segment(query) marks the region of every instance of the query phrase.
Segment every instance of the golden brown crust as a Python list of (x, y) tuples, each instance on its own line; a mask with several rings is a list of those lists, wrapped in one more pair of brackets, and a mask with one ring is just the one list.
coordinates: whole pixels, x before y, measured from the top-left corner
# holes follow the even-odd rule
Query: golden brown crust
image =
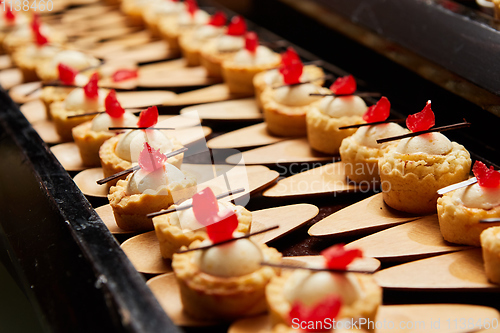
[(25, 52), (24, 48), (19, 48), (12, 54), (11, 58), (14, 65), (20, 69), (22, 73), (23, 77), (23, 82), (28, 83), (26, 82), (31, 82), (38, 81), (39, 78), (36, 72), (36, 63), (34, 59), (26, 56), (26, 52)]
[[(352, 319), (365, 318), (374, 322), (379, 307), (382, 301), (382, 289), (376, 283), (372, 276), (363, 274), (354, 273), (361, 289), (365, 296), (357, 300), (349, 306), (343, 304), (337, 319), (354, 318)], [(273, 278), (266, 288), (266, 298), (271, 319), (273, 326), (279, 324), (289, 324), (289, 315), (292, 305), (286, 298), (284, 292), (285, 284), (293, 272), (291, 271), (284, 271), (281, 275)]]
[(316, 105), (310, 109), (306, 117), (308, 141), (311, 147), (316, 150), (328, 154), (338, 154), (343, 139), (348, 137), (355, 133), (357, 129), (353, 129), (339, 130), (338, 127), (364, 123), (366, 122), (359, 116), (355, 116), (334, 118), (324, 114), (320, 111), (318, 105)]
[[(108, 199), (113, 210), (116, 222), (121, 229), (129, 231), (134, 231), (153, 230), (153, 224), (152, 219), (146, 217), (147, 214), (165, 209), (176, 203), (186, 200), (196, 193), (196, 179), (192, 176), (185, 174), (186, 178), (181, 182), (177, 182), (170, 184), (165, 188), (163, 188), (159, 194), (137, 194), (127, 195), (126, 191), (128, 182), (132, 176), (130, 173), (125, 180), (119, 180), (116, 185), (111, 187)], [(176, 202), (172, 198), (175, 193)]]
[(99, 150), (101, 145), (107, 140), (111, 138), (117, 134), (110, 132), (98, 132), (91, 130), (92, 122), (90, 121), (81, 124), (77, 126), (72, 129), (72, 135), (75, 142), (78, 147), (82, 161), (85, 166), (94, 167), (99, 167), (100, 165)]
[(435, 213), (438, 196), (436, 190), (467, 179), (470, 171), (471, 161), (468, 151), (456, 142), (452, 142), (453, 148), (451, 152), (445, 155), (431, 155), (423, 153), (409, 154), (401, 154), (392, 149), (379, 160), (379, 168), (384, 201), (391, 207), (401, 211), (418, 214), (426, 214)]
[(131, 25), (136, 26), (142, 26), (144, 25), (144, 21), (142, 13), (143, 8), (139, 6), (132, 0), (122, 0), (121, 3), (120, 8), (122, 12), (126, 15)]
[(47, 115), (47, 119), (51, 119), (50, 109), (50, 105), (55, 102), (61, 102), (65, 100), (65, 99), (74, 88), (69, 88), (57, 87), (47, 86), (42, 89), (41, 93), (40, 98), (44, 105), (46, 110)]
[(199, 41), (193, 38), (194, 32), (193, 30), (181, 34), (178, 40), (178, 43), (182, 53), (182, 55), (186, 60), (187, 66), (197, 66), (201, 65), (201, 48), (204, 43)]
[[(178, 251), (183, 246), (189, 247), (194, 241), (198, 240), (202, 241), (209, 238), (205, 228), (194, 230), (182, 230), (179, 226), (180, 224), (178, 214), (175, 212), (169, 214), (163, 215), (153, 218), (153, 222), (158, 240), (160, 244), (160, 250), (163, 258), (167, 259), (171, 259), (174, 253)], [(240, 215), (238, 218), (238, 223), (237, 232), (248, 233), (250, 230), (252, 218), (251, 212), (243, 207), (240, 207)]]
[(96, 115), (92, 115), (70, 118), (67, 117), (71, 115), (82, 114), (86, 112), (85, 110), (81, 110), (71, 111), (66, 110), (64, 106), (64, 102), (55, 102), (50, 105), (50, 109), (51, 117), (57, 132), (63, 142), (73, 141), (72, 130), (73, 128), (85, 122), (92, 120)]
[(437, 204), (438, 218), (441, 232), (445, 240), (453, 243), (477, 246), (481, 245), (480, 238), (481, 232), (493, 225), (486, 223), (480, 223), (479, 220), (490, 218), (500, 218), (500, 206), (488, 210), (477, 208), (470, 208), (460, 204), (455, 204), (452, 198), (454, 192), (448, 192), (437, 200)]
[[(196, 251), (179, 254), (174, 254), (172, 264), (180, 289), (184, 311), (194, 318), (203, 319), (218, 319), (229, 320), (259, 314), (266, 311), (265, 292), (266, 285), (280, 270), (267, 266), (263, 266), (253, 273), (237, 277), (230, 278), (218, 277), (201, 272), (194, 259)], [(273, 263), (280, 263), (282, 254), (275, 249), (262, 244), (260, 246), (267, 261)]]
[(486, 275), (491, 282), (495, 283), (500, 284), (500, 227), (490, 227), (482, 232), (480, 236), (480, 241), (482, 249), (484, 264)]
[(231, 59), (235, 55), (237, 51), (231, 52), (218, 52), (216, 48), (216, 40), (211, 40), (203, 45), (200, 50), (200, 61), (202, 66), (207, 70), (207, 76), (212, 77), (222, 78), (222, 63), (227, 60)]

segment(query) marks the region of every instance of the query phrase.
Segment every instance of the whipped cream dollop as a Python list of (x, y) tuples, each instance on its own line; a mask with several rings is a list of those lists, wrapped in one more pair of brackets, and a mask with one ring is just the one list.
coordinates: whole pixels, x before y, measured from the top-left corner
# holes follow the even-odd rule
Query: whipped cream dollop
[(99, 115), (94, 118), (91, 123), (91, 130), (97, 132), (108, 132), (108, 127), (131, 127), (136, 126), (138, 118), (133, 114), (129, 112), (125, 112), (122, 117), (117, 118), (109, 116), (109, 114), (105, 113)]
[(390, 144), (390, 142), (379, 144), (375, 140), (406, 134), (408, 131), (399, 125), (395, 123), (386, 123), (388, 124), (383, 124), (368, 126), (361, 127), (353, 134), (352, 138), (361, 145), (366, 146), (372, 148), (380, 148)]
[[(263, 79), (267, 86), (279, 86), (284, 84), (283, 77), (276, 68), (265, 72), (264, 75)], [(302, 82), (304, 82), (312, 79), (308, 72), (304, 71), (303, 72), (299, 79)]]
[(198, 27), (194, 30), (193, 37), (198, 41), (205, 41), (209, 39), (214, 38), (221, 35), (224, 31), (224, 27), (217, 27), (209, 24), (205, 24)]
[(225, 34), (218, 37), (215, 42), (216, 50), (219, 52), (224, 52), (237, 51), (245, 47), (245, 40), (243, 36), (234, 36)]
[(284, 86), (274, 89), (274, 99), (279, 103), (289, 106), (304, 106), (312, 103), (320, 99), (322, 97), (314, 96), (310, 96), (311, 93), (319, 93), (321, 88), (317, 86), (310, 83), (305, 83), (307, 84), (303, 84), (288, 86)]
[(326, 272), (314, 272), (306, 270), (295, 270), (284, 284), (284, 294), (286, 299), (291, 303), (298, 301), (308, 306), (313, 306), (322, 300), (328, 295), (336, 294), (341, 298), (343, 304), (348, 305), (363, 297), (363, 293), (356, 279), (355, 275), (351, 273), (341, 274)]
[(368, 108), (362, 98), (358, 96), (351, 95), (349, 96), (343, 96), (339, 97), (327, 96), (322, 98), (319, 105), (319, 110), (324, 114), (334, 118), (347, 117), (354, 116), (358, 116), (362, 117)]
[[(170, 219), (170, 222), (174, 225), (180, 228), (184, 231), (191, 230), (191, 231), (199, 229), (206, 227), (199, 222), (196, 218), (194, 214), (193, 208), (188, 208), (190, 209), (179, 210), (173, 213), (177, 215), (177, 219)], [(219, 212), (225, 211), (229, 209), (233, 211), (237, 215), (238, 219), (241, 215), (242, 206), (236, 206), (228, 202), (218, 202)], [(183, 204), (192, 204), (192, 198), (183, 202)]]
[(470, 186), (463, 187), (454, 191), (452, 197), (453, 203), (457, 205), (461, 204), (469, 208), (477, 208), (487, 210), (500, 206), (500, 187), (494, 188), (487, 188), (479, 186), (479, 184), (475, 184)]
[(271, 50), (265, 46), (259, 45), (255, 52), (251, 52), (246, 49), (242, 49), (235, 54), (233, 61), (236, 65), (249, 66), (253, 66), (271, 64), (279, 60), (279, 56)]
[(159, 149), (161, 153), (165, 154), (173, 151), (173, 143), (162, 131), (156, 130), (132, 130), (124, 134), (118, 142), (115, 151), (116, 155), (122, 159), (133, 163), (138, 161), (139, 155), (144, 147), (144, 142), (148, 142), (151, 147), (157, 150)]
[(184, 173), (176, 167), (166, 162), (163, 166), (151, 172), (145, 171), (141, 169), (138, 170), (133, 173), (127, 184), (126, 191), (127, 195), (142, 194), (161, 195), (163, 191), (167, 194), (167, 185), (177, 182), (182, 182), (185, 178)]
[(83, 88), (76, 88), (69, 93), (64, 102), (66, 110), (71, 111), (83, 110), (86, 111), (100, 111), (104, 109), (104, 101), (107, 94), (107, 90), (103, 89), (98, 89), (98, 98), (88, 98), (85, 94)]
[(52, 45), (47, 45), (39, 46), (35, 44), (29, 44), (24, 50), (24, 55), (28, 58), (30, 58), (36, 60), (46, 60), (51, 58), (55, 56), (61, 50), (57, 47), (51, 46)]
[[(220, 277), (237, 277), (250, 274), (260, 269), (260, 263), (265, 259), (259, 246), (248, 239), (240, 239), (235, 241), (201, 251), (197, 251), (195, 258), (201, 271), (207, 274)], [(210, 241), (203, 241), (200, 246), (211, 244)]]
[(73, 68), (78, 70), (82, 70), (92, 66), (98, 66), (101, 62), (96, 58), (88, 55), (78, 51), (72, 50), (63, 50), (55, 55), (52, 59), (50, 66), (56, 69), (59, 64), (63, 63)]
[(430, 133), (424, 134), (409, 138), (402, 139), (398, 144), (396, 148), (396, 152), (403, 154), (407, 154), (424, 153), (431, 155), (444, 155), (449, 153), (453, 148), (451, 141), (445, 136), (438, 132), (432, 132)]
[(150, 10), (156, 15), (160, 16), (175, 15), (179, 14), (183, 11), (185, 10), (186, 6), (184, 2), (181, 2), (166, 0), (162, 1), (157, 1), (153, 2), (150, 6)]
[[(32, 40), (34, 36), (33, 33), (31, 26), (26, 24), (25, 24), (17, 26), (9, 35), (9, 38), (14, 40), (17, 39), (28, 40)], [(47, 25), (43, 24), (40, 27), (40, 31), (44, 36), (48, 37), (51, 32), (51, 30)]]
[(198, 10), (192, 15), (186, 11), (181, 12), (178, 16), (178, 21), (179, 26), (183, 26), (200, 25), (206, 24), (209, 22), (210, 16), (208, 13), (202, 10)]

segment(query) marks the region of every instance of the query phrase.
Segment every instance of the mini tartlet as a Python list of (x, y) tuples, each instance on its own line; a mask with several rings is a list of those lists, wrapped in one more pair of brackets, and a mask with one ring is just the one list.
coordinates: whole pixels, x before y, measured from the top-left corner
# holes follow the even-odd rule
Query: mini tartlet
[(498, 284), (500, 284), (500, 227), (490, 227), (482, 232), (480, 236), (484, 265), (486, 275), (491, 282)]
[(245, 48), (237, 52), (234, 56), (224, 61), (222, 65), (222, 73), (224, 80), (228, 87), (230, 93), (253, 95), (255, 90), (253, 84), (253, 78), (259, 73), (279, 66), (281, 61), (281, 56), (268, 48), (258, 44), (258, 39), (256, 34), (252, 32), (248, 32), (245, 41)]
[(147, 214), (165, 209), (176, 203), (181, 202), (191, 197), (196, 193), (196, 189), (197, 183), (195, 177), (180, 170), (173, 165), (161, 160), (161, 165), (150, 168), (143, 166), (147, 163), (152, 163), (147, 159), (151, 159), (148, 149), (161, 158), (164, 155), (153, 149), (145, 142), (145, 147), (142, 153), (139, 162), (141, 168), (128, 175), (125, 180), (119, 180), (116, 185), (111, 187), (108, 198), (114, 214), (117, 225), (122, 229), (128, 231), (135, 231), (150, 230), (154, 229), (152, 219), (147, 217)]
[(29, 24), (29, 20), (27, 16), (22, 13), (18, 13), (17, 11), (10, 11), (7, 4), (5, 9), (6, 9), (0, 17), (0, 54), (4, 54), (5, 50), (3, 46), (3, 42), (7, 35), (15, 29)]
[(23, 82), (31, 82), (40, 80), (36, 72), (36, 68), (38, 63), (47, 61), (55, 56), (60, 50), (59, 48), (54, 46), (48, 45), (39, 45), (33, 43), (19, 48), (12, 54), (12, 60), (15, 65), (21, 70), (23, 77)]
[[(436, 190), (464, 180), (468, 178), (471, 165), (470, 153), (461, 145), (451, 141), (442, 134), (437, 131), (408, 138), (402, 139), (379, 160), (379, 168), (384, 201), (388, 206), (401, 211), (417, 214), (428, 214), (435, 213), (438, 195)], [(407, 127), (414, 132), (426, 130), (434, 125), (434, 116), (429, 102), (422, 112), (407, 117)], [(413, 117), (427, 117), (422, 114), (429, 114), (432, 118), (431, 124), (417, 127), (410, 125), (409, 120)]]
[(147, 6), (143, 13), (143, 19), (151, 35), (155, 37), (161, 37), (158, 25), (161, 18), (171, 19), (177, 15), (186, 9), (185, 2), (183, 2), (172, 0), (165, 0), (163, 1), (158, 1), (154, 2)]
[(155, 2), (158, 2), (158, 0), (122, 0), (120, 6), (121, 11), (126, 15), (128, 20), (131, 25), (138, 26), (144, 26), (143, 12), (149, 5)]
[[(500, 188), (499, 183), (492, 187), (486, 187), (487, 183), (484, 179), (479, 179), (476, 184), (454, 190), (445, 194), (437, 200), (437, 204), (438, 218), (441, 232), (445, 240), (453, 243), (477, 246), (481, 245), (480, 236), (483, 230), (496, 225), (491, 223), (480, 223), (480, 220), (492, 218), (500, 218)], [(484, 178), (484, 170), (488, 170), (485, 165), (480, 162), (476, 162), (473, 169), (476, 178)], [(497, 177), (500, 179), (500, 173)], [(493, 172), (498, 173), (498, 172), (491, 170)]]
[(72, 50), (62, 50), (51, 58), (44, 61), (39, 62), (36, 67), (36, 72), (39, 78), (43, 81), (52, 81), (58, 79), (58, 65), (62, 63), (78, 71), (80, 71), (91, 68), (94, 68), (89, 74), (94, 73), (96, 67), (102, 64), (100, 60), (94, 57), (78, 51)]

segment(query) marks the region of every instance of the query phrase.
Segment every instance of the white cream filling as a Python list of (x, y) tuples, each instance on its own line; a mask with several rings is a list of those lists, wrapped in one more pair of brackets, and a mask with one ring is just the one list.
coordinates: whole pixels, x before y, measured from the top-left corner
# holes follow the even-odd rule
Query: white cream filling
[(100, 64), (100, 62), (98, 59), (78, 51), (72, 50), (65, 50), (56, 54), (53, 58), (50, 64), (52, 68), (56, 69), (59, 63), (63, 63), (73, 68), (78, 70), (82, 70), (92, 66), (96, 66)]
[(222, 27), (217, 27), (209, 24), (205, 24), (196, 28), (193, 34), (194, 39), (201, 42), (222, 35), (222, 34), (224, 30)]
[(167, 185), (177, 182), (182, 182), (185, 178), (184, 173), (174, 166), (166, 162), (163, 166), (154, 171), (150, 172), (140, 169), (134, 172), (127, 184), (126, 191), (127, 195), (139, 194), (164, 195), (168, 194)]
[(178, 2), (166, 0), (162, 1), (157, 1), (150, 5), (150, 10), (156, 15), (160, 15), (164, 16), (171, 15), (175, 15), (181, 13), (186, 7), (184, 2)]
[(317, 86), (310, 83), (295, 85), (288, 86), (284, 86), (274, 89), (274, 100), (282, 104), (289, 106), (304, 106), (312, 103), (316, 101), (322, 97), (314, 96), (310, 96), (311, 93), (319, 93), (321, 88)]
[(408, 133), (408, 131), (399, 125), (395, 123), (389, 123), (377, 125), (360, 127), (353, 135), (352, 137), (355, 141), (361, 145), (366, 146), (372, 148), (380, 148), (390, 144), (389, 142), (384, 144), (378, 144), (375, 140), (379, 139), (401, 135)]
[(244, 37), (240, 36), (234, 36), (225, 34), (218, 37), (215, 43), (217, 52), (223, 52), (236, 51), (242, 49), (245, 45), (245, 41)]
[[(31, 27), (28, 25), (20, 25), (13, 31), (8, 35), (9, 39), (13, 39), (14, 40), (19, 39), (26, 40), (30, 40), (34, 39), (34, 36)], [(42, 24), (40, 27), (40, 31), (46, 38), (50, 34), (51, 30), (47, 25)]]
[(179, 26), (180, 26), (202, 25), (208, 23), (210, 16), (208, 13), (202, 10), (198, 10), (192, 15), (186, 11), (181, 12), (178, 17), (178, 22)]
[(69, 93), (64, 102), (66, 110), (71, 111), (83, 110), (86, 111), (101, 111), (104, 107), (104, 101), (107, 94), (107, 91), (103, 89), (98, 89), (98, 97), (94, 99), (92, 98), (86, 98), (83, 88), (76, 88)]
[(233, 61), (236, 65), (249, 66), (253, 66), (271, 64), (277, 61), (279, 56), (272, 51), (268, 48), (264, 46), (258, 46), (255, 53), (250, 52), (246, 49), (242, 49), (235, 54)]
[(432, 132), (430, 133), (424, 134), (414, 137), (402, 139), (398, 144), (396, 148), (396, 152), (403, 154), (407, 154), (424, 153), (431, 155), (444, 155), (449, 153), (453, 148), (451, 141), (445, 136), (438, 132)]
[[(277, 86), (282, 85), (284, 84), (283, 77), (279, 72), (278, 69), (273, 69), (265, 72), (263, 79), (266, 85), (269, 86)], [(312, 79), (308, 73), (304, 71), (303, 72), (299, 79), (302, 82)]]
[(94, 118), (91, 123), (91, 130), (97, 132), (108, 132), (108, 127), (131, 127), (136, 126), (137, 122), (137, 117), (133, 114), (129, 112), (125, 112), (122, 117), (116, 118), (109, 116), (109, 114), (105, 113), (99, 115)]
[[(171, 222), (176, 222), (172, 224), (180, 228), (184, 231), (191, 231), (199, 229), (206, 227), (198, 221), (195, 216), (192, 208), (183, 210), (179, 210), (173, 213), (177, 215), (177, 219), (170, 219)], [(241, 216), (241, 210), (244, 208), (241, 206), (236, 206), (228, 202), (218, 202), (219, 212), (221, 212), (230, 209), (236, 214), (238, 218)], [(182, 205), (187, 204), (192, 204), (192, 198), (183, 202)]]
[(363, 293), (356, 279), (355, 275), (351, 273), (341, 274), (326, 272), (314, 272), (307, 270), (295, 270), (284, 284), (284, 294), (286, 299), (291, 303), (298, 301), (308, 306), (312, 306), (323, 300), (326, 296), (334, 294), (339, 296), (342, 300), (342, 304), (351, 305), (358, 299), (364, 297)]
[(47, 45), (42, 46), (40, 47), (35, 44), (29, 44), (25, 49), (24, 53), (27, 58), (30, 58), (39, 61), (47, 60), (55, 56), (60, 50), (59, 48), (53, 46)]
[(201, 271), (207, 274), (220, 277), (237, 277), (250, 274), (260, 269), (260, 264), (265, 258), (259, 246), (248, 239), (241, 239), (236, 241), (213, 247), (203, 251), (196, 251), (195, 260)]
[(133, 130), (126, 133), (120, 139), (117, 144), (115, 151), (116, 155), (122, 159), (133, 163), (138, 161), (139, 155), (144, 148), (144, 142), (148, 142), (150, 146), (164, 154), (173, 151), (173, 144), (169, 138), (161, 131), (157, 130)]
[(454, 191), (452, 196), (452, 200), (455, 205), (459, 205), (461, 204), (469, 208), (477, 208), (487, 210), (500, 206), (500, 187), (494, 188), (487, 188), (479, 186), (480, 185), (476, 183), (476, 184), (458, 189)]
[(351, 96), (334, 97), (332, 96), (323, 97), (320, 102), (319, 109), (322, 113), (329, 116), (333, 118), (347, 117), (354, 116), (363, 116), (368, 108), (362, 98), (358, 96), (349, 95)]

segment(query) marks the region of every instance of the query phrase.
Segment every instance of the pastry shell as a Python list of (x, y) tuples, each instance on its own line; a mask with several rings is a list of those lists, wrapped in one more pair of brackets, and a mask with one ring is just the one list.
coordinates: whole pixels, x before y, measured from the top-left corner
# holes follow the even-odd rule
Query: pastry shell
[(40, 98), (44, 105), (47, 115), (48, 120), (52, 119), (50, 111), (50, 105), (55, 102), (61, 102), (65, 100), (65, 99), (74, 88), (55, 87), (51, 86), (47, 86), (42, 89)]
[[(196, 251), (173, 255), (172, 266), (179, 285), (184, 311), (195, 319), (214, 319), (231, 320), (247, 316), (257, 315), (266, 312), (265, 289), (270, 280), (279, 273), (279, 269), (267, 266), (263, 266), (253, 273), (231, 278), (214, 276), (201, 272), (194, 258)], [(260, 247), (267, 262), (278, 264), (281, 260), (281, 254), (275, 249), (260, 243)]]
[(147, 214), (166, 209), (175, 203), (181, 202), (192, 197), (197, 192), (196, 179), (192, 176), (185, 173), (185, 179), (181, 182), (174, 182), (165, 186), (156, 194), (137, 194), (127, 195), (126, 191), (128, 183), (133, 174), (129, 174), (125, 180), (119, 180), (116, 185), (111, 187), (108, 198), (114, 214), (117, 225), (122, 229), (128, 231), (138, 231), (151, 230), (154, 228), (152, 219), (147, 217)]
[(120, 8), (122, 12), (126, 15), (128, 20), (131, 25), (136, 26), (142, 26), (144, 25), (144, 21), (142, 13), (143, 8), (137, 4), (136, 5), (136, 1), (132, 0), (122, 0), (121, 3)]
[(366, 122), (359, 116), (354, 116), (335, 118), (328, 116), (319, 110), (318, 104), (317, 104), (309, 110), (306, 117), (307, 129), (307, 135), (310, 146), (314, 149), (320, 152), (334, 155), (339, 153), (339, 149), (341, 145), (342, 140), (352, 135), (356, 132), (357, 128), (351, 129), (339, 130), (339, 127), (357, 124), (361, 124)]
[(163, 17), (159, 19), (158, 24), (158, 29), (161, 36), (169, 45), (169, 49), (174, 50), (180, 50), (179, 42), (179, 38), (182, 33), (192, 30), (192, 26), (182, 27), (178, 24), (178, 17), (176, 16), (170, 17), (166, 16), (168, 17)]
[(486, 274), (489, 280), (495, 283), (500, 284), (500, 227), (491, 227), (481, 232), (480, 238), (483, 256), (484, 265)]
[(200, 52), (200, 59), (201, 65), (205, 68), (207, 72), (207, 76), (211, 77), (222, 78), (222, 63), (233, 58), (237, 51), (237, 50), (230, 52), (221, 52), (217, 51), (216, 45), (216, 41), (215, 39), (206, 43), (201, 47)]
[(471, 208), (467, 207), (462, 204), (456, 204), (453, 199), (453, 192), (449, 192), (437, 199), (437, 206), (438, 218), (441, 232), (445, 240), (453, 243), (477, 246), (481, 246), (480, 235), (486, 229), (492, 227), (492, 223), (480, 223), (479, 221), (483, 219), (494, 218), (500, 218), (500, 205), (489, 210), (477, 208)]
[[(342, 306), (336, 320), (345, 319), (354, 319), (365, 318), (367, 322), (371, 321), (375, 322), (375, 319), (378, 309), (382, 302), (382, 290), (375, 281), (372, 276), (358, 273), (350, 273), (355, 275), (362, 291), (364, 292), (364, 297), (357, 300), (351, 304)], [(281, 275), (273, 278), (266, 288), (266, 298), (273, 326), (280, 324), (289, 324), (289, 315), (292, 304), (286, 298), (284, 293), (285, 283), (293, 272), (291, 271), (284, 271)]]
[(39, 78), (36, 72), (36, 59), (27, 57), (25, 52), (25, 48), (18, 48), (12, 55), (12, 61), (15, 65), (17, 67), (21, 70), (23, 77), (23, 82), (28, 83), (26, 82), (31, 82), (38, 81)]
[[(183, 246), (189, 247), (196, 240), (202, 241), (209, 238), (205, 228), (194, 230), (183, 230), (177, 225), (180, 225), (178, 214), (174, 212), (172, 213), (159, 216), (153, 218), (153, 222), (156, 234), (160, 244), (160, 250), (163, 258), (168, 259), (172, 259), (173, 254), (179, 250)], [(250, 232), (252, 217), (251, 213), (243, 207), (240, 207), (237, 231), (245, 234)]]
[(88, 111), (82, 110), (69, 111), (65, 109), (65, 104), (62, 100), (62, 102), (55, 102), (50, 104), (50, 108), (51, 118), (54, 124), (56, 131), (61, 138), (63, 142), (73, 141), (72, 130), (73, 128), (85, 122), (92, 120), (96, 116), (95, 114), (91, 115), (78, 117), (70, 118), (68, 116), (86, 113)]
[(91, 130), (92, 122), (88, 121), (77, 126), (72, 129), (73, 138), (79, 150), (82, 161), (85, 166), (92, 167), (99, 167), (100, 165), (99, 150), (101, 145), (107, 140), (111, 138), (117, 134), (110, 132), (104, 131), (98, 132)]
[(456, 142), (452, 142), (452, 151), (445, 155), (430, 155), (425, 153), (405, 154), (398, 153), (393, 149), (389, 150), (379, 161), (379, 168), (384, 201), (392, 208), (409, 213), (420, 214), (428, 214), (435, 213), (438, 196), (437, 190), (464, 180), (468, 178), (471, 165), (470, 155), (464, 147)]

